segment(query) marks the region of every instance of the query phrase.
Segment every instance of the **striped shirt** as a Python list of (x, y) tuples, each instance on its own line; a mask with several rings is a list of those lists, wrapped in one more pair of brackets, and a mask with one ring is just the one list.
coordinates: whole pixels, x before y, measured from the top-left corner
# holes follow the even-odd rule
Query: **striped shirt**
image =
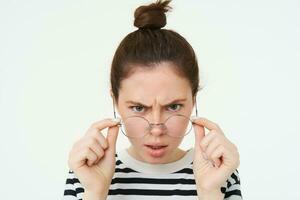
[[(193, 162), (194, 150), (190, 149), (182, 158), (174, 162), (165, 164), (152, 164), (139, 161), (129, 155), (126, 149), (122, 150), (116, 154), (116, 166), (115, 171), (109, 190), (107, 200), (158, 200), (156, 199), (165, 200), (173, 199), (180, 200), (199, 200), (197, 194), (196, 186), (193, 171)], [(84, 189), (79, 180), (73, 171), (69, 169), (64, 191), (63, 200), (79, 200), (83, 198)], [(241, 200), (242, 196), (240, 188), (239, 170), (235, 170), (227, 180), (221, 189), (221, 190), (225, 195), (225, 200)]]

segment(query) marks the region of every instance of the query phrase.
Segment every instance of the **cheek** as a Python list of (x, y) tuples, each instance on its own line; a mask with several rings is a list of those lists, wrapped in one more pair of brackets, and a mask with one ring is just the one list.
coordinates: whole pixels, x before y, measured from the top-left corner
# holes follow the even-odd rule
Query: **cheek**
[(178, 147), (180, 145), (183, 139), (183, 138), (176, 139), (178, 138), (174, 139), (176, 138), (171, 138), (169, 141), (170, 145), (173, 145), (171, 146), (175, 148)]
[(142, 139), (130, 139), (129, 137), (129, 140), (132, 146), (136, 147), (140, 147), (143, 146), (144, 142)]

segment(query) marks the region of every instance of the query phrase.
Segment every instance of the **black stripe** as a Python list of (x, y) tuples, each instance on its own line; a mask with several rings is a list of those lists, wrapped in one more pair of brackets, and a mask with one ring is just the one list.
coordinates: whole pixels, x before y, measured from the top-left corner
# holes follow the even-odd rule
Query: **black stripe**
[(67, 184), (71, 184), (80, 183), (79, 179), (75, 178), (67, 178), (66, 183)]
[(220, 189), (223, 194), (226, 192), (226, 188), (225, 187), (221, 187), (221, 189)]
[(197, 196), (197, 191), (195, 190), (156, 190), (152, 190), (134, 189), (117, 189), (113, 190), (109, 190), (109, 195), (134, 195), (153, 196), (170, 196), (174, 195), (187, 196)]
[(235, 182), (235, 184), (240, 184), (240, 180), (239, 179), (234, 172), (233, 174), (232, 172), (231, 177), (233, 178)]
[(122, 183), (126, 183), (131, 184), (138, 183), (155, 184), (195, 184), (195, 180), (193, 179), (182, 179), (184, 178), (178, 179), (162, 179), (144, 178), (113, 178), (111, 184)]
[(76, 192), (73, 190), (66, 189), (65, 191), (64, 189), (64, 196), (71, 195), (72, 196), (76, 196)]
[(228, 179), (227, 181), (227, 188), (231, 187), (232, 184), (231, 183)]
[(115, 172), (129, 173), (133, 172), (138, 173), (138, 172), (130, 168), (124, 167), (126, 168), (115, 168)]
[(189, 168), (184, 168), (184, 169), (174, 172), (175, 173), (180, 173), (193, 174), (193, 169)]
[(225, 193), (225, 197), (223, 198), (227, 198), (233, 195), (241, 196), (242, 198), (241, 191), (239, 190), (231, 190), (233, 191), (228, 191)]
[(73, 179), (67, 178), (66, 180), (66, 184), (74, 184), (74, 183)]
[(116, 165), (119, 165), (123, 163), (119, 160), (117, 160), (116, 163)]
[(84, 191), (84, 188), (80, 187), (76, 188), (76, 194), (81, 193), (85, 192)]

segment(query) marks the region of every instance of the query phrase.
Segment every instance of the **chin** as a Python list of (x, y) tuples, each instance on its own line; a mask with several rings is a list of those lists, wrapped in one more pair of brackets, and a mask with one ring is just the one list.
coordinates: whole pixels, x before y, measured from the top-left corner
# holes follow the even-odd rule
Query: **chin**
[(141, 151), (142, 155), (141, 155), (145, 161), (146, 162), (152, 164), (160, 164), (167, 163), (168, 159), (171, 154), (169, 147), (169, 146), (159, 150), (154, 150), (148, 147), (143, 147), (143, 151)]

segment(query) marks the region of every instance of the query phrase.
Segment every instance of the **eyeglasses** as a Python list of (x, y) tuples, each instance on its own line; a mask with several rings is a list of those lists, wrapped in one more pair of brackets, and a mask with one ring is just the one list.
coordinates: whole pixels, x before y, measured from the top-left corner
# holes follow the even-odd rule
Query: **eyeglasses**
[[(172, 137), (179, 138), (181, 138), (185, 136), (190, 133), (193, 127), (193, 123), (191, 119), (188, 117), (184, 115), (180, 114), (175, 114), (170, 116), (162, 123), (151, 123), (145, 118), (141, 116), (131, 116), (121, 119), (120, 123), (119, 124), (121, 131), (126, 137), (131, 138), (141, 138), (148, 134), (149, 134), (153, 127), (158, 126), (164, 134), (166, 134)], [(114, 116), (116, 119), (115, 107), (114, 109)], [(196, 105), (196, 117), (197, 115), (197, 103)]]
[(120, 125), (122, 133), (126, 136), (130, 138), (141, 138), (148, 134), (150, 134), (149, 133), (153, 127), (157, 126), (162, 130), (160, 130), (163, 134), (167, 134), (172, 137), (180, 138), (185, 136), (186, 135), (193, 129), (192, 122), (188, 117), (180, 114), (170, 115), (163, 123), (151, 123), (145, 118), (141, 116), (133, 116), (125, 117), (127, 118), (121, 120)]

